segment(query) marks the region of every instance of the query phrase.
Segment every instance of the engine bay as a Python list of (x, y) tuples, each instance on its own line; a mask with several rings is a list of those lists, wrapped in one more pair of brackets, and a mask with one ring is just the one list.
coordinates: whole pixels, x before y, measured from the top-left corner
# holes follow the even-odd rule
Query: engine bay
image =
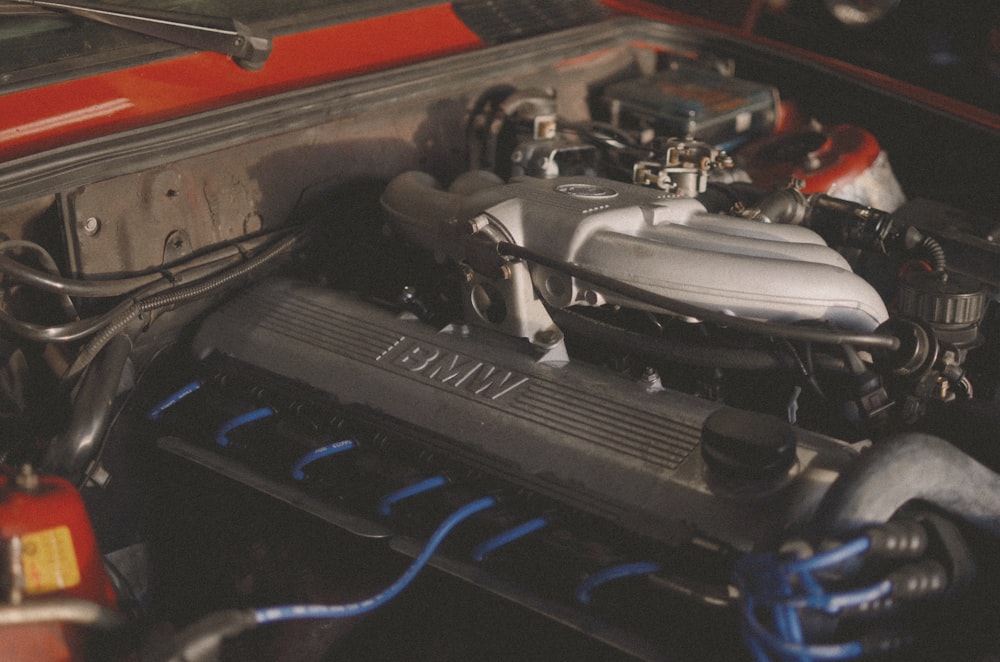
[[(95, 659), (573, 658), (590, 659), (990, 659), (997, 654), (998, 537), (1000, 533), (998, 246), (997, 134), (759, 46), (635, 18), (614, 20), (286, 94), (104, 141), (91, 155), (29, 177), (0, 169), (3, 194), (3, 464), (12, 467), (5, 489), (36, 483), (32, 471), (61, 476), (80, 489), (115, 600), (104, 584), (82, 596), (128, 615), (129, 629), (94, 632), (85, 645)], [(4, 543), (13, 568), (21, 557), (20, 539)], [(19, 596), (25, 585), (11, 569), (3, 584)]]

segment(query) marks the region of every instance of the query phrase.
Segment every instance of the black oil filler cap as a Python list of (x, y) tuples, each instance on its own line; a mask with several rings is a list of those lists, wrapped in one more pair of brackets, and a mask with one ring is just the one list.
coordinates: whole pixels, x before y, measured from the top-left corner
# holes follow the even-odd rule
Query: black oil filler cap
[(785, 421), (774, 416), (725, 407), (711, 414), (703, 424), (701, 436), (701, 450), (703, 459), (712, 472), (726, 478), (758, 480), (773, 480), (785, 476), (796, 460), (796, 437), (793, 427)]

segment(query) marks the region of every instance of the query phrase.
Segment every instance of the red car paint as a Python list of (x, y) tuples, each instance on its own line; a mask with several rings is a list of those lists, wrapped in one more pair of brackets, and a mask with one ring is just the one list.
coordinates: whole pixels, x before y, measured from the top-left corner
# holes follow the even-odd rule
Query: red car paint
[[(276, 37), (272, 55), (261, 72), (249, 72), (223, 60), (222, 55), (204, 51), (0, 96), (0, 162), (72, 143), (310, 85), (483, 47), (485, 43), (457, 17), (450, 3), (418, 9)], [(608, 9), (662, 21), (706, 28), (808, 58), (868, 85), (878, 86), (992, 129), (1000, 128), (999, 115), (843, 62), (823, 57), (753, 35), (747, 29), (739, 29), (690, 16), (636, 0), (600, 0)]]
[(481, 47), (484, 42), (458, 19), (449, 3), (276, 37), (272, 54), (261, 72), (247, 72), (221, 55), (204, 51), (0, 96), (0, 161), (6, 161), (35, 152), (297, 88)]

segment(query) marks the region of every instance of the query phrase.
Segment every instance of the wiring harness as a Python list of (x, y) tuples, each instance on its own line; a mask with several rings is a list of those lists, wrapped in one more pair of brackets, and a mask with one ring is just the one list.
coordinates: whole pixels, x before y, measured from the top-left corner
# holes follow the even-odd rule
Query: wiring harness
[[(197, 255), (170, 269), (133, 276), (102, 280), (84, 280), (61, 277), (54, 261), (44, 248), (31, 242), (17, 241), (0, 242), (0, 273), (4, 276), (5, 286), (15, 283), (60, 296), (65, 311), (75, 319), (62, 324), (44, 325), (22, 320), (10, 312), (5, 301), (0, 306), (0, 326), (29, 341), (66, 343), (88, 339), (65, 374), (64, 379), (75, 378), (88, 366), (112, 338), (125, 332), (133, 322), (152, 312), (202, 299), (237, 283), (301, 245), (307, 232), (298, 230), (279, 238), (259, 237)], [(70, 297), (120, 300), (105, 312), (80, 319)], [(37, 253), (46, 270), (35, 269), (7, 255), (14, 250), (27, 250)]]
[[(791, 540), (774, 553), (745, 554), (735, 561), (731, 590), (713, 607), (735, 607), (748, 649), (758, 662), (845, 660), (910, 651), (920, 629), (914, 627), (913, 614), (932, 614), (942, 601), (966, 586), (973, 575), (972, 556), (956, 526), (936, 513), (903, 510), (901, 515), (884, 524), (869, 527), (853, 538), (813, 541)], [(267, 453), (277, 435), (299, 417), (325, 419), (319, 410), (302, 413), (305, 405), (295, 398), (262, 397), (253, 377), (242, 377), (255, 394), (252, 405), (241, 400), (241, 407), (227, 407), (205, 438), (215, 452), (281, 464), (273, 474), (306, 490), (331, 488), (330, 476), (343, 476), (347, 469), (359, 464), (389, 471), (372, 458), (385, 449), (365, 436), (338, 439), (325, 434), (292, 452)], [(299, 619), (343, 618), (361, 615), (380, 607), (400, 593), (427, 564), (446, 535), (462, 521), (498, 504), (494, 496), (484, 496), (455, 511), (434, 530), (408, 570), (386, 589), (369, 598), (353, 603), (285, 605), (215, 614), (184, 635), (186, 651), (198, 649), (198, 636), (212, 639), (217, 647), (224, 639), (261, 625)], [(679, 582), (667, 556), (637, 546), (625, 553), (600, 555), (574, 573), (575, 589), (562, 594), (585, 609), (603, 609), (617, 591), (601, 588), (610, 582), (622, 584), (618, 589), (648, 594), (648, 588)], [(496, 486), (469, 479), (454, 467), (430, 462), (416, 470), (398, 471), (373, 494), (371, 513), (393, 518), (402, 501), (438, 498), (422, 495), (459, 489), (464, 495), (493, 494)], [(503, 547), (522, 547), (530, 536), (545, 540), (554, 520), (561, 520), (564, 513), (509, 503), (482, 518), (480, 534), (465, 542), (472, 563), (483, 564)], [(150, 420), (186, 419), (187, 403), (207, 385), (221, 389), (216, 377), (183, 384), (149, 409)], [(162, 658), (169, 660), (212, 659), (187, 656)], [(423, 510), (426, 503), (410, 505), (409, 513)], [(239, 384), (228, 384), (235, 395), (244, 393)], [(405, 512), (398, 516), (401, 523), (410, 516)]]
[[(397, 517), (396, 509), (406, 502), (430, 498), (422, 495), (456, 488), (464, 494), (485, 494), (452, 511), (432, 532), (405, 572), (383, 590), (365, 599), (342, 604), (294, 604), (267, 606), (254, 609), (234, 609), (211, 613), (178, 633), (167, 646), (150, 659), (160, 662), (187, 662), (217, 660), (224, 641), (260, 626), (296, 620), (350, 618), (364, 615), (385, 605), (404, 590), (426, 566), (450, 532), (461, 523), (489, 509), (496, 512), (483, 518), (481, 534), (490, 529), (492, 535), (481, 537), (479, 543), (468, 547), (468, 558), (477, 565), (487, 563), (489, 558), (503, 548), (521, 546), (524, 540), (551, 526), (561, 514), (549, 511), (528, 516), (513, 503), (500, 505), (504, 489), (482, 484), (460, 471), (445, 470), (441, 473), (420, 476), (410, 472), (404, 479), (392, 479), (375, 501), (374, 512), (383, 518)], [(240, 456), (264, 440), (271, 440), (282, 420), (289, 421), (295, 416), (280, 404), (229, 411), (208, 436), (211, 444), (218, 452)], [(576, 586), (564, 595), (585, 608), (593, 602), (604, 602), (605, 594), (595, 595), (603, 585), (618, 581), (638, 581), (661, 572), (664, 566), (659, 560), (630, 561), (621, 555), (601, 556), (590, 561), (587, 571), (573, 573)], [(293, 455), (284, 455), (287, 468), (277, 473), (307, 489), (314, 484), (328, 484), (325, 477), (340, 463), (353, 461), (348, 457), (373, 449), (368, 443), (351, 437), (324, 443)], [(151, 422), (166, 422), (187, 417), (189, 401), (205, 398), (202, 392), (218, 387), (211, 378), (189, 381), (153, 404), (146, 413)], [(403, 512), (398, 521), (409, 521), (409, 515)], [(445, 502), (454, 503), (459, 500), (454, 494)]]
[(430, 536), (421, 552), (399, 578), (382, 591), (371, 597), (355, 602), (335, 605), (315, 604), (271, 606), (252, 610), (229, 610), (213, 613), (177, 634), (166, 648), (155, 659), (165, 662), (191, 662), (215, 659), (222, 641), (258, 626), (292, 620), (344, 618), (359, 616), (379, 608), (394, 598), (410, 584), (429, 561), (448, 534), (458, 525), (478, 513), (495, 506), (497, 502), (493, 497), (486, 496), (467, 503), (450, 514)]
[(846, 541), (823, 541), (817, 551), (803, 539), (787, 542), (778, 553), (745, 554), (736, 564), (733, 581), (739, 592), (739, 613), (742, 631), (748, 647), (757, 662), (815, 662), (821, 660), (845, 660), (893, 654), (908, 649), (918, 638), (918, 633), (906, 624), (906, 616), (955, 592), (969, 581), (973, 572), (969, 555), (952, 523), (939, 517), (924, 515), (917, 519), (904, 516), (866, 530), (859, 536)]

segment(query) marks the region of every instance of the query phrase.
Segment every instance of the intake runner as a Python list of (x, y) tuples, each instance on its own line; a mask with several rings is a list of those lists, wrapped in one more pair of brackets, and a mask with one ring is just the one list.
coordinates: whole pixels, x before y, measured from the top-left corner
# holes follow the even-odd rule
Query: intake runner
[(870, 332), (889, 317), (878, 292), (852, 272), (846, 261), (811, 230), (797, 226), (761, 223), (707, 212), (697, 200), (634, 185), (593, 177), (516, 178), (506, 185), (489, 173), (474, 171), (459, 177), (446, 192), (427, 174), (409, 171), (392, 180), (381, 199), (395, 230), (416, 244), (433, 251), (440, 261), (453, 260), (465, 270), (466, 319), (543, 345), (559, 334), (538, 297), (553, 307), (612, 304), (646, 307), (607, 290), (540, 266), (501, 259), (494, 248), (499, 241), (520, 245), (552, 259), (569, 262), (661, 295), (715, 311), (766, 321), (791, 322), (821, 320), (852, 331)]

